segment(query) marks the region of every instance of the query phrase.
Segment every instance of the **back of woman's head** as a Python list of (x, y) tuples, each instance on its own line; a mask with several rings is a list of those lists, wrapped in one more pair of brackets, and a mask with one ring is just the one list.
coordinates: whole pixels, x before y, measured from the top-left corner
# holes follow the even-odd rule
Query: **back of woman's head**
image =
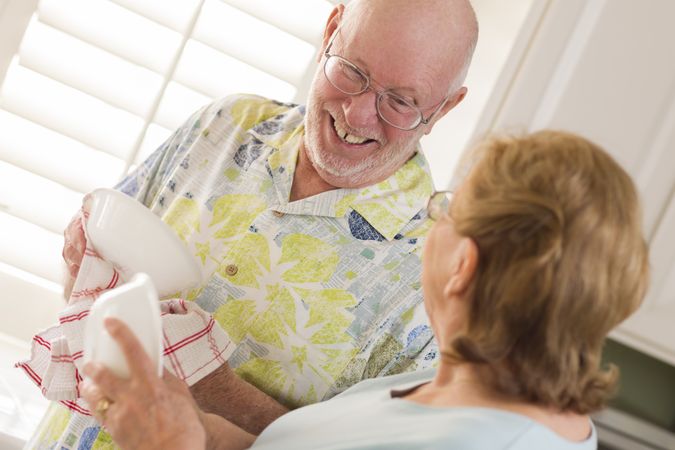
[(642, 236), (638, 196), (629, 175), (604, 151), (589, 141), (568, 133), (544, 131), (523, 137), (495, 138), (478, 147), (473, 154), (475, 164), (452, 204), (451, 212), (457, 231), (475, 241), (479, 251), (479, 264), (471, 286), (469, 316), (463, 333), (455, 339), (450, 354), (461, 361), (479, 363), (495, 389), (502, 393), (565, 411), (587, 413), (601, 408), (613, 390), (616, 379), (616, 368), (600, 368), (602, 347), (607, 333), (638, 307), (645, 293), (648, 275), (647, 249)]

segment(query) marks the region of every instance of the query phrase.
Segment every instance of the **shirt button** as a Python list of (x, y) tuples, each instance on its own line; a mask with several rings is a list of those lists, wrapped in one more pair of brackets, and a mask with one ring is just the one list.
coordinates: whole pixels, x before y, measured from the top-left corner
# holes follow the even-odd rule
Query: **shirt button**
[(279, 218), (284, 216), (286, 214), (284, 213), (283, 212), (274, 210), (273, 213), (274, 216), (279, 217)]
[(238, 267), (234, 264), (229, 264), (228, 266), (227, 264), (225, 271), (228, 276), (232, 276), (236, 275), (238, 271)]
[(202, 134), (204, 137), (208, 137), (210, 133), (210, 131), (208, 128), (203, 130)]

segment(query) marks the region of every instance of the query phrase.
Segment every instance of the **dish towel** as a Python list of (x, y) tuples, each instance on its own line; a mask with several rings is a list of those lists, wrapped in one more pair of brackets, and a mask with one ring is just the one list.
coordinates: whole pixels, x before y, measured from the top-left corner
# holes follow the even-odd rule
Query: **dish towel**
[[(32, 341), (30, 358), (17, 364), (38, 386), (47, 399), (60, 402), (71, 410), (84, 415), (91, 415), (87, 404), (79, 395), (78, 384), (82, 379), (84, 336), (84, 328), (91, 306), (101, 294), (124, 283), (120, 273), (113, 264), (103, 259), (89, 244), (86, 225), (91, 197), (85, 196), (80, 213), (87, 242), (87, 247), (67, 305), (59, 315), (59, 323), (35, 335)], [(235, 347), (226, 333), (215, 321), (212, 316), (193, 303), (178, 298), (160, 301), (163, 331), (164, 366), (176, 376), (184, 380), (188, 385), (192, 385), (226, 362)]]

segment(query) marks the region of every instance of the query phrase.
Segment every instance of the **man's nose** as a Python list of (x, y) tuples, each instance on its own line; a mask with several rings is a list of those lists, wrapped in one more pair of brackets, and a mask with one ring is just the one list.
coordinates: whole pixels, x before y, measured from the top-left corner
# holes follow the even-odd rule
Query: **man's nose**
[(376, 125), (379, 120), (376, 104), (377, 98), (377, 94), (371, 89), (360, 94), (349, 96), (343, 104), (344, 115), (348, 126), (356, 129), (361, 128), (372, 127)]

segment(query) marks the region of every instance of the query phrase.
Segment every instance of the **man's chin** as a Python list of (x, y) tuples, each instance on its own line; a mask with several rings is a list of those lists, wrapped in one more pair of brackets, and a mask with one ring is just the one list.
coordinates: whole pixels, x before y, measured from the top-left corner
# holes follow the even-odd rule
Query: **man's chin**
[(378, 164), (378, 159), (375, 154), (368, 155), (358, 160), (353, 160), (331, 153), (313, 151), (308, 149), (315, 148), (320, 148), (326, 145), (325, 141), (320, 142), (316, 142), (314, 146), (312, 142), (307, 142), (305, 146), (308, 157), (315, 170), (324, 181), (333, 186), (339, 188), (359, 188), (368, 186), (380, 181), (380, 171), (381, 165)]
[(347, 164), (332, 165), (324, 161), (319, 161), (314, 163), (315, 169), (321, 178), (328, 183), (338, 188), (345, 188), (350, 189), (366, 187), (377, 182), (377, 174), (373, 172), (375, 168), (369, 167), (365, 167), (351, 166)]

